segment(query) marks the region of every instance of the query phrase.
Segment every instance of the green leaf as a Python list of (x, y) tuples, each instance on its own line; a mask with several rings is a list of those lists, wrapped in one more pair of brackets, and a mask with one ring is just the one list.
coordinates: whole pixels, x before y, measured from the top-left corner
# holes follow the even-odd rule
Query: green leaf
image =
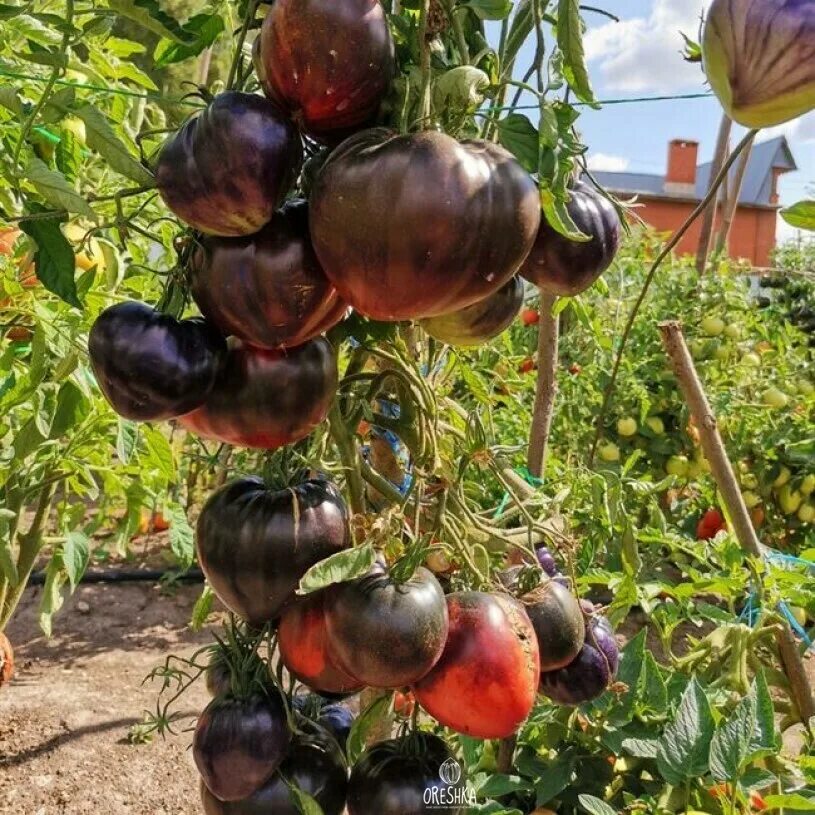
[(169, 537), (171, 551), (178, 561), (182, 569), (188, 569), (194, 561), (195, 553), (194, 532), (188, 521), (187, 514), (183, 507), (177, 504), (170, 504), (166, 507), (167, 519), (169, 523)]
[(124, 16), (139, 24), (144, 28), (163, 37), (182, 43), (189, 43), (194, 41), (194, 36), (187, 32), (181, 24), (173, 17), (164, 11), (156, 0), (108, 0), (109, 7)]
[(811, 798), (798, 793), (771, 795), (764, 797), (764, 801), (769, 810), (788, 810), (815, 813), (815, 798)]
[(19, 117), (23, 114), (23, 105), (19, 95), (19, 90), (8, 85), (0, 85), (0, 106), (8, 110)]
[(20, 227), (35, 243), (37, 247), (34, 260), (37, 277), (45, 288), (76, 308), (81, 308), (76, 289), (75, 274), (75, 261), (73, 249), (59, 227), (59, 221), (55, 219), (42, 220), (20, 221)]
[(84, 574), (90, 558), (90, 540), (83, 532), (74, 531), (69, 533), (63, 546), (62, 557), (64, 568), (73, 592)]
[(659, 743), (657, 739), (629, 738), (625, 738), (622, 742), (623, 749), (631, 755), (637, 757), (655, 759), (657, 755)]
[(591, 239), (579, 230), (568, 211), (564, 200), (553, 192), (545, 183), (540, 185), (540, 197), (543, 214), (547, 221), (556, 231), (575, 242), (585, 242)]
[(668, 706), (668, 698), (667, 689), (659, 666), (651, 651), (647, 651), (644, 658), (643, 669), (643, 685), (642, 702), (655, 713), (664, 713)]
[(180, 62), (200, 54), (203, 50), (211, 45), (224, 30), (224, 22), (220, 14), (196, 14), (186, 22), (184, 29), (197, 37), (191, 44), (180, 43), (170, 39), (163, 39), (158, 43), (154, 52), (155, 68), (163, 68), (171, 64)]
[(617, 811), (603, 800), (587, 794), (579, 794), (578, 799), (581, 806), (592, 815), (617, 815)]
[(498, 122), (497, 128), (500, 143), (517, 158), (520, 164), (530, 173), (536, 173), (538, 169), (539, 151), (539, 135), (537, 130), (526, 115), (513, 113)]
[(3, 575), (13, 589), (19, 584), (19, 576), (16, 565), (16, 561), (12, 547), (13, 542), (9, 533), (10, 521), (16, 517), (16, 513), (9, 510), (3, 509), (0, 518), (0, 575)]
[(333, 584), (344, 582), (361, 577), (367, 573), (376, 560), (376, 552), (372, 544), (367, 543), (362, 546), (344, 550), (336, 553), (312, 566), (301, 579), (297, 592), (300, 595), (306, 595), (324, 588)]
[(781, 210), (781, 216), (788, 224), (796, 228), (812, 231), (815, 231), (815, 200), (803, 200), (791, 206)]
[(472, 10), (479, 19), (484, 20), (505, 20), (513, 10), (513, 4), (511, 0), (467, 0), (462, 5)]
[(84, 198), (78, 194), (62, 173), (51, 169), (40, 159), (32, 156), (24, 172), (24, 177), (31, 182), (39, 194), (50, 204), (56, 208), (83, 215), (96, 220), (96, 214)]
[(291, 800), (297, 808), (300, 815), (324, 815), (323, 810), (317, 801), (310, 795), (302, 790), (293, 783), (287, 782), (288, 787)]
[(57, 398), (57, 404), (51, 424), (49, 438), (55, 439), (64, 435), (80, 423), (86, 414), (88, 406), (84, 395), (77, 385), (70, 381), (66, 381), (60, 387)]
[(575, 94), (581, 101), (594, 104), (595, 100), (588, 75), (583, 44), (583, 28), (580, 13), (580, 5), (579, 0), (558, 0), (558, 14), (557, 37), (558, 46), (563, 55), (563, 74)]
[(193, 631), (200, 631), (205, 624), (214, 606), (215, 595), (210, 586), (206, 585), (205, 586), (195, 603), (191, 616), (190, 625)]
[(533, 789), (532, 782), (528, 779), (515, 775), (492, 774), (487, 777), (485, 783), (478, 788), (477, 792), (480, 797), (495, 798), (512, 793), (519, 792), (526, 792)]
[(138, 425), (134, 422), (118, 417), (118, 425), (116, 445), (117, 456), (122, 463), (127, 464), (131, 459), (136, 446), (138, 435)]
[(755, 677), (751, 691), (755, 699), (755, 728), (750, 745), (751, 756), (758, 752), (766, 750), (774, 751), (778, 749), (780, 740), (775, 725), (775, 715), (773, 703), (769, 690), (764, 670), (759, 670)]
[(710, 749), (710, 770), (713, 777), (720, 781), (734, 781), (739, 777), (742, 765), (748, 756), (750, 743), (753, 737), (755, 724), (755, 713), (754, 698), (748, 697), (743, 698), (727, 721), (714, 732)]
[(52, 558), (48, 565), (40, 603), (39, 624), (45, 636), (50, 638), (52, 631), (52, 618), (62, 607), (64, 600), (62, 590), (67, 578), (64, 568), (61, 555), (57, 553)]
[(151, 173), (142, 165), (124, 142), (116, 134), (106, 118), (98, 109), (89, 104), (85, 104), (74, 112), (85, 123), (88, 147), (97, 152), (106, 160), (112, 169), (141, 185), (147, 186), (155, 184), (155, 180)]
[(532, 0), (520, 0), (510, 26), (504, 52), (504, 63), (501, 67), (502, 79), (510, 79), (511, 70), (518, 53), (533, 29), (535, 20)]
[(169, 482), (174, 481), (176, 472), (173, 451), (167, 438), (156, 428), (147, 425), (142, 428), (144, 440), (147, 452), (146, 466), (152, 466)]
[(365, 746), (367, 735), (375, 725), (379, 724), (384, 717), (389, 716), (392, 709), (393, 699), (393, 694), (389, 692), (374, 700), (355, 720), (349, 733), (346, 746), (346, 750), (349, 766), (353, 766), (362, 754)]
[(576, 760), (574, 754), (569, 751), (561, 751), (554, 760), (547, 764), (546, 771), (540, 774), (535, 783), (536, 806), (542, 806), (548, 803), (562, 792), (572, 781), (574, 774)]
[(4, 4), (0, 4), (0, 19), (8, 19), (20, 15), (26, 10), (26, 6), (19, 6)]
[(668, 783), (677, 786), (687, 779), (705, 775), (708, 771), (710, 747), (713, 736), (714, 724), (709, 701), (695, 677), (687, 687), (680, 702), (675, 718), (666, 728), (660, 740), (657, 755), (657, 764), (661, 773)]
[(80, 172), (82, 156), (82, 148), (80, 143), (76, 137), (70, 131), (62, 130), (60, 136), (60, 141), (56, 147), (55, 158), (57, 167), (71, 184), (75, 183), (80, 176)]

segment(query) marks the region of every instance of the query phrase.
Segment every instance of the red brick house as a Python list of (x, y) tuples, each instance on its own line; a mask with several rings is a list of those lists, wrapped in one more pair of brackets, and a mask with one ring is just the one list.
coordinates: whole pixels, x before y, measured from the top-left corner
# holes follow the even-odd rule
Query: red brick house
[[(593, 174), (601, 184), (625, 200), (636, 195), (637, 215), (659, 231), (672, 232), (681, 225), (707, 192), (711, 170), (711, 163), (697, 164), (699, 142), (677, 139), (669, 143), (667, 171), (665, 175), (599, 171)], [(797, 168), (786, 138), (782, 136), (753, 145), (729, 239), (730, 257), (747, 259), (756, 267), (769, 267), (771, 254), (776, 242), (777, 212), (779, 208), (778, 181), (781, 175)], [(697, 221), (679, 244), (678, 252), (696, 254), (702, 220)]]

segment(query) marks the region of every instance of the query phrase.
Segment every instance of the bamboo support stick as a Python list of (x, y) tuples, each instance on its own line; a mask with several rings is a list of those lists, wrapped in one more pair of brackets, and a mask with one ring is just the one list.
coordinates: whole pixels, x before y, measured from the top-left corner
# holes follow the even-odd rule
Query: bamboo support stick
[[(699, 430), (702, 448), (732, 523), (735, 536), (746, 553), (758, 559), (763, 558), (760, 544), (745, 504), (732, 466), (719, 433), (716, 420), (697, 373), (679, 323), (675, 321), (667, 321), (659, 325), (663, 343), (694, 421)], [(783, 668), (789, 681), (791, 694), (803, 722), (807, 728), (815, 713), (815, 702), (798, 646), (787, 624), (783, 624), (775, 636)]]

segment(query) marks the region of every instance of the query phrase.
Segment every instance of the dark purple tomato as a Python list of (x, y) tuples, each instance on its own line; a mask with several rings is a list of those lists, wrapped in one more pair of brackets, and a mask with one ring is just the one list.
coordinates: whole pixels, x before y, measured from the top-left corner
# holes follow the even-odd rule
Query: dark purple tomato
[(552, 579), (548, 580), (521, 598), (533, 627), (538, 641), (541, 672), (551, 671), (565, 666), (573, 661), (583, 646), (586, 634), (583, 613), (578, 601), (570, 591)]
[(302, 145), (295, 127), (272, 102), (259, 95), (228, 91), (217, 96), (203, 112), (187, 121), (165, 144), (159, 155), (155, 171), (157, 186), (166, 205), (184, 222), (206, 234), (226, 236), (248, 235), (257, 231), (269, 221), (296, 178), (302, 161)]
[(603, 618), (597, 617), (591, 619), (586, 632), (586, 641), (576, 658), (567, 666), (557, 670), (540, 674), (540, 691), (554, 702), (563, 705), (578, 705), (594, 700), (603, 694), (615, 677), (619, 660), (619, 651), (608, 623)]
[(231, 348), (213, 388), (202, 406), (179, 419), (184, 427), (202, 436), (238, 446), (272, 449), (287, 445), (306, 437), (326, 418), (336, 391), (338, 379), (336, 356), (331, 344), (319, 336), (296, 348), (279, 351), (259, 349), (239, 344)]
[(309, 232), (307, 205), (303, 200), (283, 206), (265, 227), (253, 235), (235, 238), (205, 237), (194, 252), (190, 266), (192, 294), (201, 311), (225, 336), (232, 335), (254, 346), (272, 349), (299, 345), (324, 332), (341, 320), (347, 309), (326, 277), (314, 253)]
[(382, 563), (378, 561), (368, 574), (362, 578), (339, 585), (326, 604), (326, 622), (331, 656), (342, 669), (367, 686), (378, 688), (399, 688), (413, 683), (426, 674), (440, 657), (448, 634), (448, 614), (443, 591), (433, 573), (421, 566), (407, 582), (397, 583)]
[(311, 230), (315, 249), (326, 273), (344, 299), (360, 313), (377, 320), (420, 319), (458, 311), (491, 295), (507, 283), (518, 269), (532, 245), (541, 219), (537, 185), (509, 153), (493, 143), (476, 140), (460, 142), (436, 130), (404, 135), (382, 128), (364, 131), (348, 139), (333, 152), (318, 175), (311, 194)]
[(239, 699), (229, 696), (216, 698), (207, 706), (199, 718), (193, 738), (193, 757), (207, 789), (220, 801), (236, 801), (248, 797), (265, 784), (280, 765), (287, 753), (291, 739), (284, 703), (278, 692), (272, 691), (267, 694), (259, 694), (246, 699)]
[(317, 726), (309, 725), (308, 732), (294, 736), (288, 754), (277, 772), (262, 786), (250, 796), (242, 800), (225, 802), (218, 800), (202, 783), (201, 794), (205, 815), (300, 815), (301, 811), (294, 802), (289, 785), (296, 787), (316, 800), (324, 815), (340, 815), (345, 809), (348, 780), (348, 773), (344, 758), (333, 739)]
[(553, 578), (560, 574), (556, 560), (550, 550), (544, 545), (538, 545), (535, 548), (537, 558), (540, 565), (546, 575)]
[(543, 218), (533, 248), (519, 271), (521, 275), (547, 292), (560, 296), (572, 296), (585, 290), (594, 283), (612, 262), (619, 247), (621, 231), (620, 219), (614, 206), (603, 196), (587, 184), (578, 182), (570, 192), (571, 197), (566, 208), (578, 229), (591, 239), (587, 242), (572, 241), (559, 233)]
[(260, 36), (261, 83), (268, 96), (289, 113), (307, 134), (324, 141), (334, 142), (369, 122), (376, 116), (395, 71), (394, 50), (384, 9), (378, 0), (276, 0), (264, 21)]
[(281, 659), (289, 673), (299, 681), (318, 693), (345, 694), (361, 690), (364, 685), (340, 668), (330, 653), (325, 615), (325, 604), (326, 592), (317, 592), (298, 599), (282, 612), (278, 628), (278, 643)]
[(299, 713), (316, 722), (335, 738), (340, 747), (344, 750), (356, 717), (350, 706), (345, 702), (333, 700), (324, 696), (313, 693), (296, 693), (292, 699), (292, 707)]
[(482, 344), (499, 335), (512, 324), (523, 302), (524, 284), (518, 277), (514, 277), (500, 289), (483, 300), (452, 313), (429, 318), (422, 320), (421, 325), (430, 336), (442, 342), (459, 346), (474, 346)]
[(505, 738), (516, 732), (533, 708), (540, 674), (538, 646), (534, 630), (522, 603), (507, 595), (467, 591), (447, 595), (450, 622), (448, 639), (441, 658), (433, 669), (416, 684), (413, 690), (418, 703), (440, 723), (463, 734), (482, 739)]
[(200, 406), (213, 388), (219, 371), (227, 355), (226, 345), (222, 337), (201, 319), (178, 320), (143, 303), (131, 301), (111, 306), (101, 313), (91, 329), (88, 343), (90, 359), (98, 383), (105, 396), (118, 414), (132, 420), (162, 420), (179, 416)]
[(325, 480), (308, 480), (283, 490), (269, 490), (260, 478), (247, 477), (231, 482), (213, 494), (203, 508), (197, 523), (197, 548), (199, 563), (214, 592), (229, 609), (258, 627), (277, 617), (286, 604), (292, 601), (301, 578), (312, 565), (351, 545), (346, 507), (337, 488)]
[(418, 731), (406, 738), (414, 743), (393, 739), (374, 744), (366, 751), (352, 770), (348, 791), (348, 815), (423, 815), (433, 813), (440, 815), (458, 815), (465, 810), (467, 799), (461, 768), (443, 740), (432, 734)]

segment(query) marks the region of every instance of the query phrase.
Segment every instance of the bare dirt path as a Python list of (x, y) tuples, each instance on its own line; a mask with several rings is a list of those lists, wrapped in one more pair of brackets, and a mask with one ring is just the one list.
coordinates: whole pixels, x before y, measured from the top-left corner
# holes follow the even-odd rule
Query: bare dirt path
[[(186, 626), (200, 586), (180, 586), (172, 595), (151, 584), (96, 585), (80, 586), (54, 621), (54, 637), (46, 641), (38, 627), (37, 611), (41, 589), (30, 588), (7, 633), (15, 648), (18, 673), (11, 685), (0, 692), (0, 813), (17, 815), (196, 815), (200, 812), (196, 773), (188, 747), (192, 734), (183, 732), (165, 741), (159, 737), (150, 744), (134, 745), (126, 741), (128, 727), (141, 720), (145, 708), (153, 709), (157, 687), (141, 686), (143, 678), (171, 652), (188, 655), (212, 638), (207, 631), (195, 634)], [(206, 705), (207, 696), (202, 682), (183, 698), (179, 709), (192, 714)]]

